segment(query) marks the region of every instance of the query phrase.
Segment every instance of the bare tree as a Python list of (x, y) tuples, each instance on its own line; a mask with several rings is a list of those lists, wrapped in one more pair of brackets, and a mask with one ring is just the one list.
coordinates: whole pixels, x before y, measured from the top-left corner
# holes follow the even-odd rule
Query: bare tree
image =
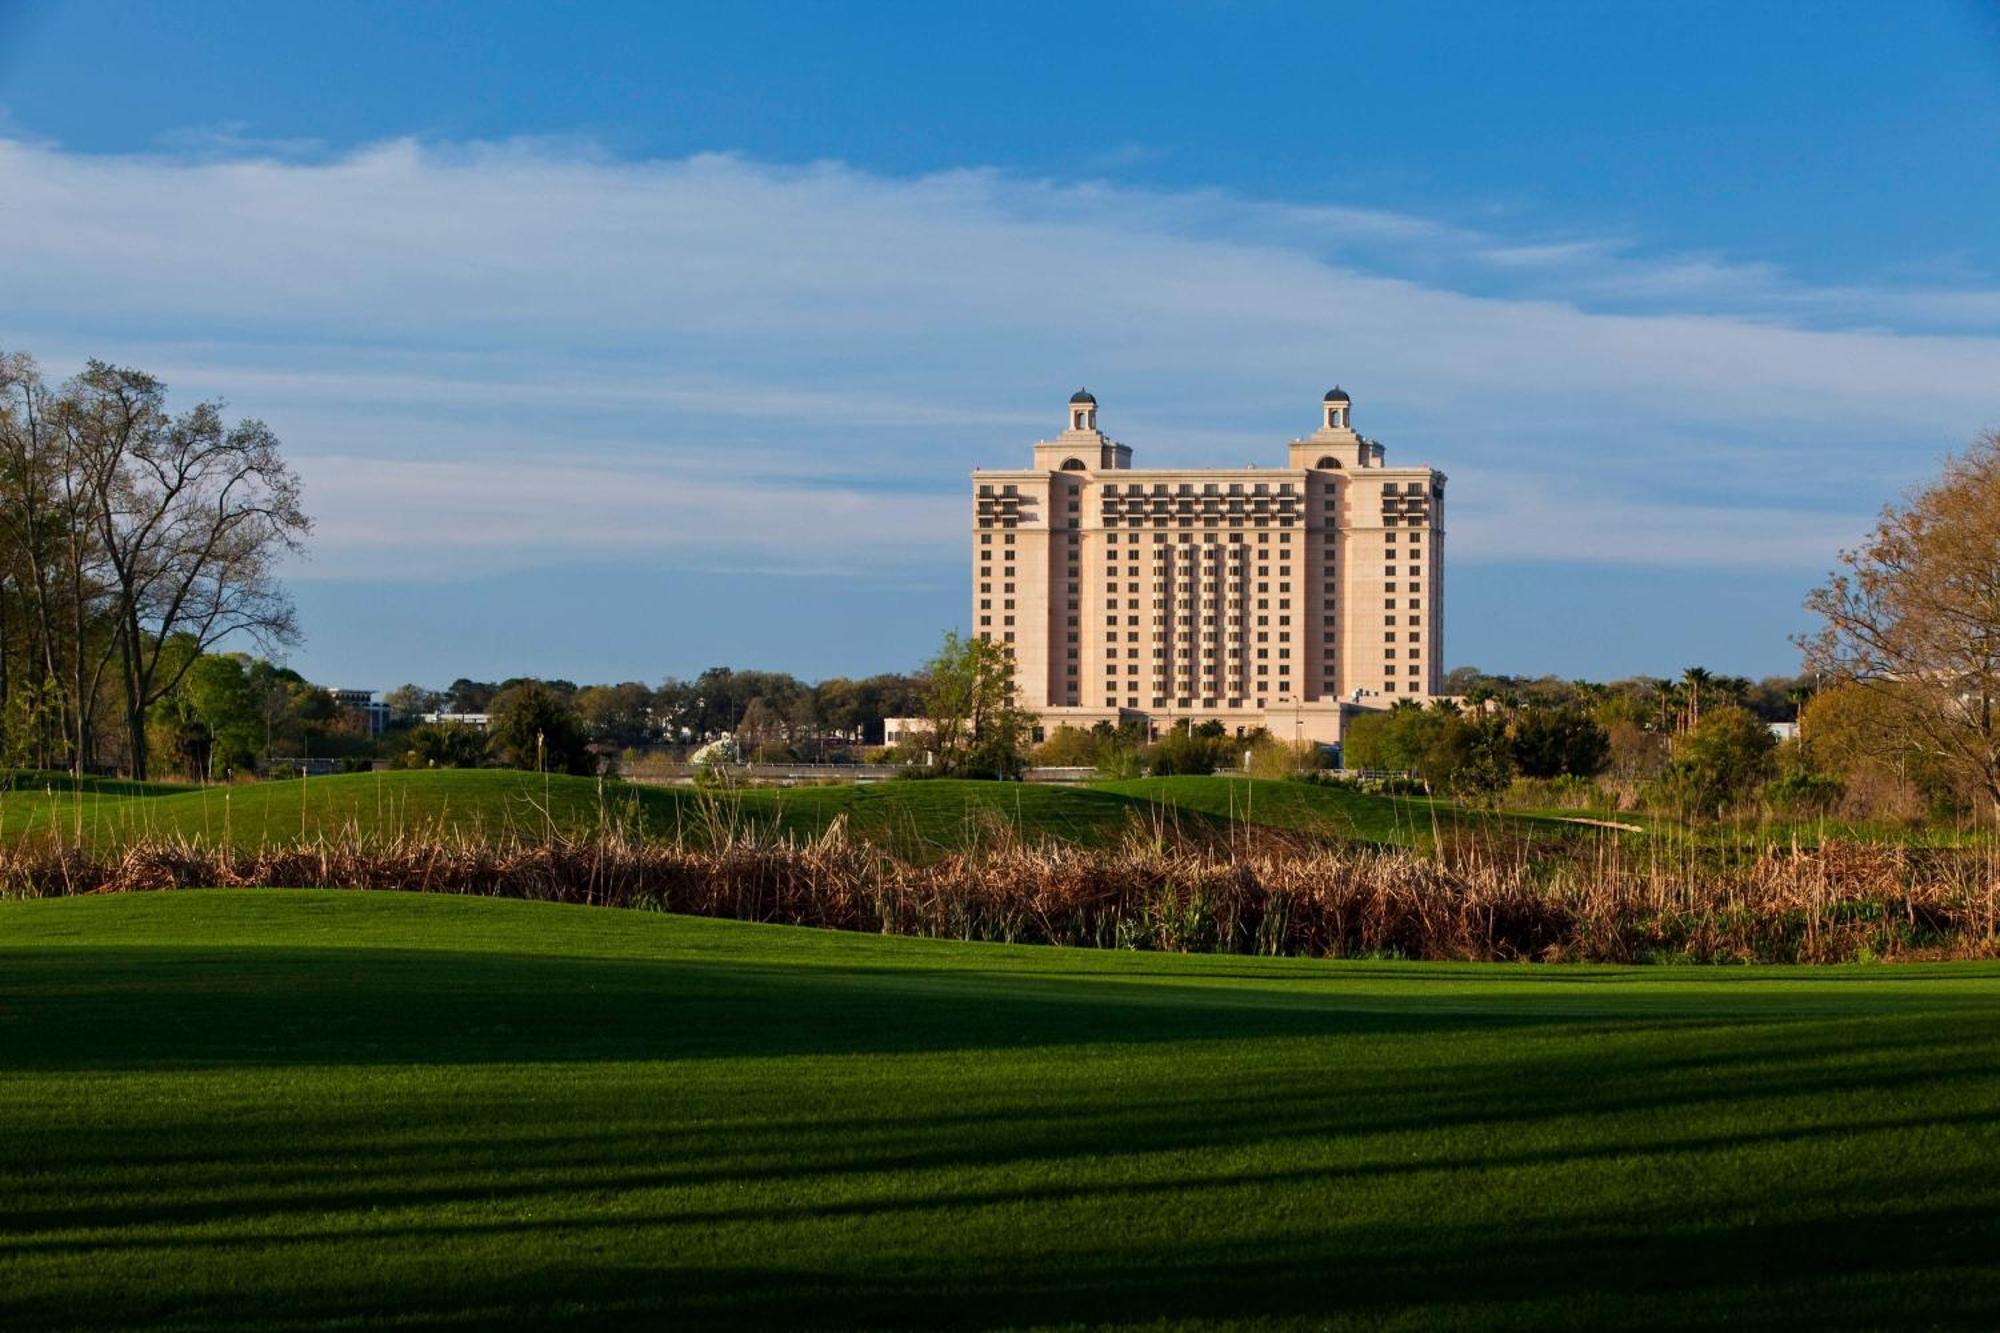
[(77, 460), (115, 599), (115, 642), (124, 688), (133, 772), (142, 779), (147, 773), (146, 710), (175, 688), (200, 652), (230, 635), (245, 634), (266, 648), (297, 641), (293, 607), (274, 576), (275, 561), (298, 548), (311, 523), (300, 507), (300, 484), (280, 455), (279, 441), (263, 423), (249, 419), (226, 426), (219, 403), (202, 403), (176, 418), (166, 412), (164, 387), (150, 375), (93, 361), (66, 389), (59, 422)]
[(32, 614), (33, 659), (41, 667), (41, 689), (55, 691), (54, 711), (68, 748), (70, 768), (80, 775), (91, 762), (95, 748), (95, 715), (116, 635), (105, 632), (110, 593), (102, 547), (95, 541), (92, 460), (78, 452), (63, 425), (69, 407), (66, 397), (49, 393), (31, 357), (16, 354), (0, 359), (0, 485), (0, 537)]
[(1860, 548), (1841, 553), (1845, 571), (1833, 574), (1805, 603), (1826, 622), (1817, 634), (1799, 640), (1811, 669), (1870, 688), (1888, 735), (1950, 773), (1968, 794), (1980, 793), (2000, 815), (2000, 433), (1986, 433), (1965, 454), (1948, 459), (1940, 480), (1885, 508), (1875, 529)]

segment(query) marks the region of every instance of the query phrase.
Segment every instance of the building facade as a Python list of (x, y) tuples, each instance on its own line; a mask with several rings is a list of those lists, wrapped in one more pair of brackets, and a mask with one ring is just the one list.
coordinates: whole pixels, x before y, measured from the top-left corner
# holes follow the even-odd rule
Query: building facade
[(1290, 442), (1284, 467), (1135, 469), (1132, 450), (1098, 429), (1096, 399), (1085, 390), (1071, 397), (1062, 433), (1033, 445), (1031, 467), (973, 471), (972, 631), (1012, 650), (1022, 706), (1039, 717), (1041, 728), (1138, 720), (1154, 734), (1184, 722), (1218, 721), (1234, 735), (1264, 726), (1281, 738), (1337, 743), (1344, 712), (1434, 696), (1442, 682), (1444, 475), (1427, 466), (1390, 466), (1382, 445), (1353, 430), (1351, 396), (1337, 388), (1323, 396), (1318, 429)]
[(355, 719), (357, 729), (370, 737), (379, 737), (385, 733), (391, 711), (387, 703), (377, 699), (375, 690), (333, 687), (328, 690), (337, 708)]

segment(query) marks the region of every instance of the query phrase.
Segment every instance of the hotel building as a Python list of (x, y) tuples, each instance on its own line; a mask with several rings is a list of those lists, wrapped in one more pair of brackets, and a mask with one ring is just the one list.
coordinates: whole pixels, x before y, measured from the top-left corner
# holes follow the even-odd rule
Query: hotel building
[(1324, 395), (1318, 430), (1289, 444), (1285, 467), (1135, 469), (1132, 450), (1098, 430), (1096, 399), (1085, 390), (1070, 398), (1063, 432), (1033, 445), (1031, 468), (973, 471), (973, 633), (1011, 648), (1022, 706), (1039, 719), (1038, 730), (1138, 719), (1154, 734), (1185, 721), (1218, 721), (1236, 735), (1263, 726), (1280, 738), (1337, 743), (1344, 711), (1431, 697), (1441, 687), (1444, 475), (1427, 466), (1390, 466), (1382, 445), (1353, 430), (1351, 396), (1337, 388)]

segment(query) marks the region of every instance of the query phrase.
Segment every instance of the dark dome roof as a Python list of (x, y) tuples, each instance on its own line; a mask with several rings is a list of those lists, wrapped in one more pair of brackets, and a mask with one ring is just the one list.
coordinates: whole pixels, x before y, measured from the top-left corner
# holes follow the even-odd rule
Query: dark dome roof
[(1350, 395), (1337, 386), (1325, 394), (1323, 401), (1328, 403), (1335, 402), (1351, 402)]
[(1087, 389), (1081, 388), (1069, 399), (1071, 404), (1085, 404), (1096, 405), (1096, 400)]

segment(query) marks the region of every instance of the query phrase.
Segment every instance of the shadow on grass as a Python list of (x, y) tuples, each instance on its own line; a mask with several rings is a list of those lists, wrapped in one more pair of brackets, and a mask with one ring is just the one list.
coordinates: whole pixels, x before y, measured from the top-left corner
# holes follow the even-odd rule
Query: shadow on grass
[[(1655, 995), (1630, 997), (1472, 989), (1424, 991), (1421, 968), (1402, 991), (1273, 985), (1281, 975), (1240, 975), (1225, 967), (1167, 982), (1127, 968), (894, 967), (677, 958), (634, 959), (376, 948), (103, 946), (0, 950), (0, 1061), (14, 1070), (150, 1070), (194, 1067), (579, 1062), (947, 1052), (1203, 1041), (1348, 1039), (1391, 1035), (1499, 1040), (1550, 1029), (1572, 1035), (1745, 1022), (1767, 1024), (1875, 1014), (1874, 1006), (1824, 998), (1756, 1006)], [(1992, 1011), (1978, 996), (1946, 995), (1942, 1007)], [(1186, 984), (1234, 979), (1255, 985)]]
[[(0, 1154), (0, 1321), (14, 1327), (152, 1324), (159, 1327), (823, 1327), (1416, 1322), (1605, 1325), (1989, 1326), (2000, 1305), (2000, 1067), (1990, 1010), (1822, 994), (1795, 1005), (1720, 1005), (1702, 990), (1608, 1006), (1580, 996), (1206, 987), (1148, 978), (705, 960), (560, 958), (419, 950), (71, 946), (0, 951), (0, 1091), (11, 1107)], [(177, 1099), (118, 1112), (115, 1090), (162, 1087)], [(1160, 1216), (1184, 1219), (1178, 1244), (1158, 1241)], [(31, 1117), (21, 1093), (39, 1078), (50, 1090)]]

